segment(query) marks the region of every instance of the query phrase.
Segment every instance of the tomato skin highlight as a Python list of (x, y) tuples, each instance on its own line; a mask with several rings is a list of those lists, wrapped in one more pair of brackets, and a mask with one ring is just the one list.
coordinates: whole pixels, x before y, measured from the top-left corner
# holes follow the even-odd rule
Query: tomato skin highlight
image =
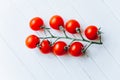
[(75, 57), (82, 56), (84, 54), (82, 52), (83, 48), (83, 44), (79, 42), (74, 42), (70, 45), (69, 52), (70, 54)]
[(64, 27), (64, 21), (62, 17), (58, 15), (55, 15), (51, 17), (49, 23), (49, 24), (53, 29), (60, 30), (60, 26)]
[(50, 41), (48, 40), (43, 40), (40, 45), (40, 48), (39, 48), (42, 53), (45, 54), (49, 54), (47, 53), (51, 52), (51, 48)]
[(35, 17), (31, 19), (29, 25), (32, 30), (37, 31), (41, 29), (41, 27), (45, 26), (44, 25), (44, 23), (42, 19), (43, 18), (37, 17)]
[(84, 32), (87, 38), (91, 40), (96, 40), (98, 37), (98, 28), (96, 26), (92, 25), (88, 26), (85, 30), (85, 32)]
[(25, 43), (27, 47), (32, 49), (37, 47), (37, 43), (38, 45), (40, 43), (40, 39), (35, 35), (31, 35), (27, 37)]
[(60, 56), (65, 55), (67, 52), (68, 51), (64, 48), (68, 45), (66, 43), (62, 41), (59, 41), (57, 42), (53, 45), (52, 50), (55, 55)]
[(65, 28), (69, 33), (73, 34), (77, 33), (76, 29), (81, 27), (80, 26), (80, 25), (78, 21), (73, 19), (72, 19), (68, 21), (67, 20), (65, 27)]

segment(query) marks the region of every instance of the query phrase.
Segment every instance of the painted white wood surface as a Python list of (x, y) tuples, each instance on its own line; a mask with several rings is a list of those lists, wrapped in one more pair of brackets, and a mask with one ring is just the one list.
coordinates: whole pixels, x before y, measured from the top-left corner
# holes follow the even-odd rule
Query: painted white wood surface
[[(0, 3), (0, 57), (0, 80), (120, 80), (120, 60), (119, 56), (120, 56), (119, 52), (120, 44), (119, 39), (120, 39), (119, 35), (120, 33), (119, 29), (120, 25), (120, 4), (119, 6), (120, 1), (118, 0), (63, 0), (29, 0), (1, 0)], [(84, 29), (88, 25), (94, 24), (100, 27), (102, 27), (102, 31), (104, 32), (103, 37), (102, 36), (104, 45), (94, 45), (89, 48), (88, 52), (88, 56), (87, 56), (76, 58), (73, 57), (68, 55), (69, 56), (58, 57), (51, 54), (45, 55), (41, 54), (38, 49), (31, 50), (26, 47), (24, 42), (26, 37), (27, 36), (31, 34), (43, 35), (44, 34), (40, 34), (33, 31), (29, 28), (29, 21), (32, 17), (39, 16), (43, 18), (46, 25), (47, 26), (49, 26), (48, 21), (49, 23), (49, 19), (53, 14), (58, 14), (62, 16), (63, 16), (64, 20), (66, 21), (72, 18), (77, 19), (81, 24), (81, 28)], [(59, 32), (52, 30), (54, 34)]]

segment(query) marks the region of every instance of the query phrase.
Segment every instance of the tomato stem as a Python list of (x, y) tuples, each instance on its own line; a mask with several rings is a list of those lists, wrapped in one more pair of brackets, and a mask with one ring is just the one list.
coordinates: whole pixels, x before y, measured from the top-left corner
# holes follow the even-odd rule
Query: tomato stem
[(76, 30), (80, 35), (83, 41), (84, 40), (85, 40), (81, 33), (81, 32), (80, 28), (76, 28)]
[(53, 45), (56, 41), (60, 39), (60, 37), (59, 37), (52, 43)]
[(53, 35), (49, 30), (50, 28), (43, 27), (43, 29), (47, 31), (51, 36), (51, 37), (55, 37)]
[(76, 40), (74, 38), (69, 44), (69, 45)]
[[(64, 26), (61, 26), (59, 27), (62, 32), (63, 30), (63, 32), (65, 36), (63, 37), (59, 36), (55, 36), (51, 33), (49, 29), (51, 28), (49, 28), (43, 27), (43, 29), (47, 31), (50, 35), (51, 36), (46, 37), (48, 36), (44, 37), (38, 37), (41, 39), (51, 39), (49, 38), (54, 39), (56, 40), (51, 44), (53, 45), (57, 40), (62, 39), (67, 39), (71, 40), (70, 44), (68, 46), (74, 41), (79, 41), (88, 42), (89, 44), (89, 45), (83, 48), (82, 52), (85, 53), (89, 47), (93, 44), (99, 44), (99, 45), (103, 44), (101, 40), (101, 34), (99, 30), (98, 34), (99, 32), (98, 36), (99, 34), (99, 41), (94, 41), (88, 40), (83, 37), (79, 28), (76, 29), (77, 33), (79, 33), (81, 37), (81, 39), (77, 38), (72, 38), (68, 36), (67, 35), (64, 28), (62, 27)], [(39, 47), (40, 47), (40, 46), (39, 45)]]
[(62, 27), (64, 26), (61, 26), (59, 27), (61, 31), (63, 31), (64, 34), (66, 38), (68, 37), (66, 33), (64, 28)]
[(102, 35), (99, 36), (100, 42), (101, 43), (102, 43), (101, 36)]
[(88, 42), (94, 44), (102, 44), (102, 42), (97, 42), (86, 40), (87, 39), (84, 40), (76, 38), (66, 37), (54, 36), (50, 37), (52, 36), (49, 37), (40, 37), (38, 38), (42, 39), (55, 38), (57, 38), (57, 40), (60, 39), (68, 39), (76, 41), (81, 41)]
[(92, 42), (85, 48), (84, 47), (82, 51), (84, 54), (87, 50), (92, 44)]
[(64, 29), (63, 32), (66, 38), (68, 37)]
[(101, 40), (101, 36), (102, 32), (100, 31), (101, 27), (98, 29), (98, 33), (100, 42), (103, 42)]
[(52, 33), (47, 29), (48, 33), (52, 36), (50, 37), (54, 37)]

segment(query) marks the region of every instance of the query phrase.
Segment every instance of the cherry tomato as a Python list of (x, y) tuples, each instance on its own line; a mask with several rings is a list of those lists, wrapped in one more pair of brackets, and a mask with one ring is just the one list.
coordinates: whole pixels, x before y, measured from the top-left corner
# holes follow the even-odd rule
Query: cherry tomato
[(45, 54), (49, 53), (50, 51), (51, 53), (51, 48), (50, 41), (48, 40), (43, 40), (40, 45), (40, 51)]
[(72, 19), (68, 21), (67, 20), (65, 27), (65, 28), (68, 32), (73, 34), (77, 33), (77, 30), (75, 29), (80, 28), (80, 26), (79, 22), (73, 19)]
[(66, 48), (67, 44), (66, 43), (62, 41), (57, 41), (59, 42), (56, 42), (53, 46), (52, 50), (55, 55), (61, 56), (67, 53), (67, 46)]
[(43, 28), (44, 24), (43, 20), (39, 17), (33, 17), (35, 18), (31, 19), (29, 24), (31, 29), (35, 31), (37, 31), (41, 29), (42, 26)]
[(25, 42), (27, 47), (33, 49), (31, 48), (36, 48), (37, 44), (41, 43), (40, 42), (40, 39), (35, 35), (31, 35), (27, 37)]
[(64, 22), (61, 16), (57, 15), (53, 15), (55, 16), (52, 16), (49, 22), (50, 25), (53, 29), (60, 30), (60, 26), (64, 27)]
[(92, 25), (88, 26), (85, 30), (85, 32), (84, 32), (87, 38), (91, 40), (94, 40), (98, 38), (98, 28), (96, 26)]
[(72, 56), (79, 57), (77, 56), (82, 56), (83, 52), (82, 54), (83, 46), (83, 44), (79, 42), (74, 42), (70, 45), (69, 52)]

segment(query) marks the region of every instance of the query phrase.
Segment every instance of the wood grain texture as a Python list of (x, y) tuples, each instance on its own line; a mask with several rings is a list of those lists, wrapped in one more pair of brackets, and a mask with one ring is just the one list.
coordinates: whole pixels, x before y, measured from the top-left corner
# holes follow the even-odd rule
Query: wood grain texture
[[(0, 72), (0, 80), (120, 80), (120, 60), (119, 56), (120, 56), (119, 52), (120, 44), (119, 39), (120, 39), (119, 35), (120, 33), (119, 28), (120, 30), (120, 13), (120, 9), (119, 0), (68, 0), (70, 1), (62, 0), (10, 0), (3, 0), (5, 1), (0, 1), (0, 8), (1, 12), (0, 13)], [(81, 28), (84, 30), (87, 26), (92, 24), (101, 27), (104, 34), (102, 35), (103, 45), (92, 45), (88, 50), (87, 55), (83, 57), (75, 58), (69, 55), (60, 57), (51, 54), (45, 55), (41, 54), (41, 52), (37, 49), (31, 50), (26, 47), (24, 42), (27, 35), (34, 34), (41, 36), (45, 35), (42, 33), (32, 31), (29, 27), (29, 20), (33, 17), (38, 16), (42, 17), (47, 27), (48, 26), (49, 28), (49, 23), (48, 23), (51, 16), (55, 15), (56, 14), (60, 15), (64, 18), (65, 22), (70, 19), (75, 19), (79, 21), (81, 25)], [(51, 30), (53, 34), (58, 35), (64, 35), (54, 30)], [(74, 36), (68, 33), (66, 33), (70, 36)], [(76, 36), (74, 37), (78, 37), (80, 36)]]

